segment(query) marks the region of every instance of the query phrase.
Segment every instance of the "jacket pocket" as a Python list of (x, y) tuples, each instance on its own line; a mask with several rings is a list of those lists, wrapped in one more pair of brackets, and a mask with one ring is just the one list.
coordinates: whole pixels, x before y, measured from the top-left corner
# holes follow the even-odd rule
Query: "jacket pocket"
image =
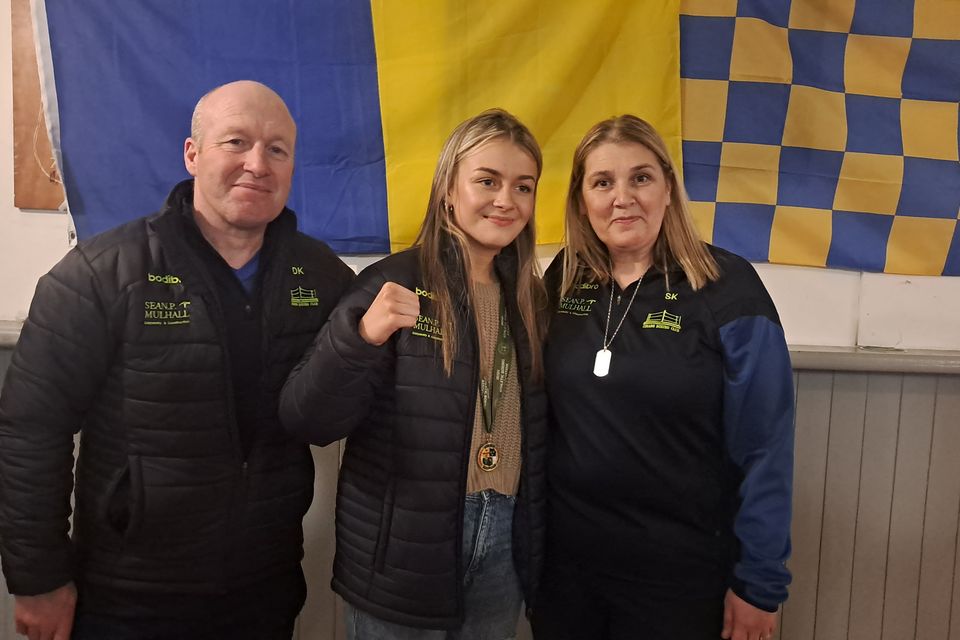
[(374, 560), (374, 568), (377, 573), (382, 573), (385, 565), (386, 554), (389, 543), (394, 507), (395, 485), (395, 479), (391, 476), (388, 483), (384, 498), (382, 507)]
[(110, 528), (127, 541), (138, 533), (143, 518), (143, 486), (142, 467), (140, 457), (135, 455), (130, 455), (124, 468), (120, 470), (108, 486), (104, 517)]

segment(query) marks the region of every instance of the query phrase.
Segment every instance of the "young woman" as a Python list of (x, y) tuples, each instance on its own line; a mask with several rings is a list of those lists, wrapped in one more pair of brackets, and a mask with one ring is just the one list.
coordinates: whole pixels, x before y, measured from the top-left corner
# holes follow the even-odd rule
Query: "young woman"
[(333, 588), (346, 600), (348, 638), (369, 639), (513, 638), (523, 598), (534, 594), (542, 561), (545, 491), (545, 398), (541, 387), (540, 318), (544, 295), (536, 273), (533, 220), (536, 188), (542, 165), (540, 149), (527, 128), (503, 110), (488, 110), (456, 127), (443, 147), (433, 179), (427, 213), (414, 248), (389, 257), (365, 269), (318, 336), (314, 348), (289, 378), (281, 397), (281, 418), (289, 430), (310, 443), (324, 445), (348, 436), (338, 488)]
[(549, 640), (623, 640), (637, 638), (684, 640), (767, 640), (773, 633), (777, 608), (787, 595), (793, 446), (793, 378), (783, 333), (774, 305), (748, 261), (700, 241), (692, 224), (683, 187), (661, 137), (644, 120), (628, 115), (600, 122), (587, 133), (575, 152), (566, 213), (567, 246), (547, 272), (547, 286), (554, 304), (544, 363), (551, 407), (549, 552), (534, 617), (535, 636)]

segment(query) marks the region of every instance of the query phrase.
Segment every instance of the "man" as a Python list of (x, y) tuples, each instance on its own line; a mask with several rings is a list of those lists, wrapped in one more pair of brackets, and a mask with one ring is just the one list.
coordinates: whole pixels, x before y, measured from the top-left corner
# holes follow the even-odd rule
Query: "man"
[[(0, 552), (9, 590), (14, 594), (17, 631), (35, 640), (79, 638), (289, 638), (306, 593), (301, 568), (302, 518), (312, 500), (313, 464), (309, 449), (286, 438), (275, 413), (280, 387), (351, 280), (353, 274), (324, 244), (297, 233), (294, 213), (284, 207), (291, 186), (296, 127), (281, 97), (262, 84), (243, 80), (219, 87), (199, 100), (184, 151), (185, 167), (194, 178), (175, 186), (161, 211), (83, 242), (41, 279), (0, 395)], [(68, 539), (73, 435), (83, 431), (77, 466), (73, 540)]]

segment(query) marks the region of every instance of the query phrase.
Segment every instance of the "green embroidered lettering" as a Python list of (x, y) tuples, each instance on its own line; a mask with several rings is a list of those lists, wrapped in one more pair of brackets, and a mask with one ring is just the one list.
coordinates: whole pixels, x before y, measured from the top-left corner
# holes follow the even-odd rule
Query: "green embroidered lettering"
[(443, 333), (438, 319), (431, 317), (422, 315), (418, 315), (417, 321), (411, 331), (412, 335), (419, 337), (429, 338), (438, 341), (442, 341), (443, 337)]
[(430, 300), (435, 300), (435, 294), (419, 287), (415, 287), (415, 293), (419, 296), (424, 297)]
[(181, 279), (177, 276), (168, 274), (162, 275), (148, 274), (148, 282), (153, 282), (165, 284), (181, 284)]
[(143, 324), (150, 326), (162, 326), (190, 324), (190, 301), (182, 301), (178, 302), (168, 301), (150, 301), (144, 301), (144, 313)]
[(558, 313), (580, 316), (587, 316), (591, 312), (593, 304), (598, 300), (592, 299), (573, 297), (562, 297), (558, 305)]

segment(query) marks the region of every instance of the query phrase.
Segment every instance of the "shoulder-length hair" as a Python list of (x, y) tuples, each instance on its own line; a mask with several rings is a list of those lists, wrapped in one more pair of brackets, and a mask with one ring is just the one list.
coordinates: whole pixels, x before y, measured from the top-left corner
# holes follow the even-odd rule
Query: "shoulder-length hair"
[[(542, 169), (542, 155), (539, 146), (531, 132), (516, 117), (501, 109), (489, 109), (459, 124), (449, 136), (441, 150), (434, 175), (425, 218), (414, 245), (420, 247), (420, 266), (425, 285), (434, 295), (433, 300), (443, 332), (442, 351), (444, 370), (448, 376), (452, 374), (454, 359), (459, 341), (454, 301), (460, 292), (453, 290), (455, 281), (445, 267), (448, 263), (443, 254), (452, 248), (459, 261), (461, 276), (472, 308), (475, 298), (466, 236), (456, 223), (446, 197), (453, 192), (460, 163), (464, 158), (482, 146), (495, 140), (508, 140), (535, 160), (538, 180)], [(542, 373), (541, 347), (543, 330), (540, 321), (540, 310), (543, 306), (544, 294), (535, 253), (535, 220), (533, 215), (512, 244), (517, 255), (516, 301), (530, 345), (532, 370), (536, 378)], [(482, 354), (486, 340), (475, 325)], [(486, 374), (487, 365), (481, 364), (481, 371)]]
[(604, 284), (612, 279), (609, 251), (594, 231), (586, 214), (582, 192), (586, 159), (599, 146), (606, 143), (624, 144), (637, 143), (649, 149), (658, 159), (671, 191), (670, 201), (664, 214), (662, 226), (652, 251), (653, 263), (667, 275), (671, 267), (679, 266), (683, 271), (695, 291), (719, 277), (719, 267), (697, 232), (689, 208), (689, 200), (663, 139), (649, 123), (633, 115), (626, 114), (605, 120), (593, 126), (582, 139), (575, 151), (566, 203), (565, 220), (565, 250), (561, 293), (567, 293), (578, 279), (584, 277)]

